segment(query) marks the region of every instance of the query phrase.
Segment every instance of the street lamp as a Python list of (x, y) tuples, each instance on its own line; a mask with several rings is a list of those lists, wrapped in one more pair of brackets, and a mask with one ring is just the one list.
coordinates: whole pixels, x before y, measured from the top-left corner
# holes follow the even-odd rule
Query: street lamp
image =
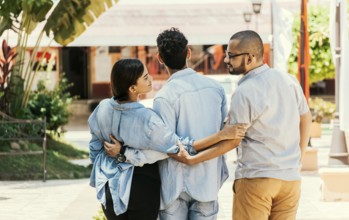
[(256, 32), (258, 32), (258, 14), (260, 13), (262, 4), (261, 0), (253, 0), (252, 2), (253, 12), (255, 13), (256, 17), (255, 24), (256, 22)]
[(335, 96), (336, 110), (335, 117), (333, 123), (333, 127), (331, 145), (329, 156), (329, 166), (346, 166), (349, 164), (348, 157), (348, 152), (345, 140), (345, 133), (340, 129), (339, 112), (340, 107), (338, 106), (341, 104), (339, 99), (340, 89), (340, 78), (342, 73), (340, 71), (340, 66), (344, 64), (342, 57), (341, 46), (342, 48), (341, 41), (341, 17), (340, 15), (341, 11), (340, 9), (341, 5), (337, 5), (335, 15), (336, 15), (335, 20), (335, 38), (336, 36), (335, 45), (335, 52), (336, 56), (335, 63), (335, 69), (336, 73), (335, 78)]
[(249, 24), (251, 21), (252, 17), (252, 13), (250, 12), (245, 12), (243, 13), (244, 19), (244, 20), (247, 24), (247, 29), (249, 29)]

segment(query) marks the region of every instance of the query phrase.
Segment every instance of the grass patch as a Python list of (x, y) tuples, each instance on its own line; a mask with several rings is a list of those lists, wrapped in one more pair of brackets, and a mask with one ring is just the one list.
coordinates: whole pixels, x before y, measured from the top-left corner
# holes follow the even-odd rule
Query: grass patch
[(87, 158), (89, 157), (89, 153), (87, 151), (76, 149), (73, 145), (69, 143), (64, 141), (56, 136), (48, 136), (47, 141), (47, 150), (53, 151), (65, 156), (66, 158), (73, 159), (80, 159)]
[[(91, 167), (86, 167), (70, 163), (68, 159), (79, 159), (88, 158), (88, 152), (74, 148), (71, 144), (64, 142), (56, 137), (47, 137), (47, 161), (46, 165), (47, 175), (47, 179), (67, 179), (86, 178), (90, 176)], [(0, 156), (0, 180), (40, 180), (44, 177), (42, 173), (43, 167), (43, 155), (17, 155), (15, 156), (11, 155), (9, 156)], [(20, 148), (16, 151), (30, 151), (41, 150), (42, 148), (40, 143), (19, 142), (18, 144)], [(0, 151), (4, 152), (11, 151), (12, 149), (9, 142), (0, 142)]]

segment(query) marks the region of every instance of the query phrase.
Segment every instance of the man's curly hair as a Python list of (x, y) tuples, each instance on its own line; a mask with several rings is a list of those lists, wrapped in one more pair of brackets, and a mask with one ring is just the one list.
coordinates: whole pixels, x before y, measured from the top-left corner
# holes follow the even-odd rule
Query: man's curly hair
[(157, 45), (160, 57), (161, 57), (166, 66), (167, 66), (172, 69), (181, 69), (185, 66), (186, 62), (187, 53), (188, 47), (187, 48), (188, 41), (184, 35), (176, 28), (173, 27), (169, 29), (164, 31), (158, 35), (157, 40)]

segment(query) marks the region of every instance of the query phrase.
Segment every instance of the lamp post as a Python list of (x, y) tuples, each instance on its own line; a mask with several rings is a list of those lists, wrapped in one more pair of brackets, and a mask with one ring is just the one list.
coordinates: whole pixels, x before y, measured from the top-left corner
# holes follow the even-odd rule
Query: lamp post
[(342, 59), (341, 44), (341, 15), (340, 4), (336, 5), (335, 30), (335, 38), (336, 36), (335, 45), (335, 69), (336, 73), (335, 78), (335, 97), (336, 109), (335, 118), (333, 122), (333, 128), (332, 135), (331, 146), (329, 154), (329, 166), (345, 166), (349, 165), (348, 155), (348, 151), (346, 146), (345, 137), (344, 131), (340, 130), (339, 111), (340, 107), (339, 92), (341, 72), (340, 71), (340, 66), (344, 64)]
[(247, 24), (247, 29), (249, 29), (249, 24), (251, 21), (252, 17), (252, 13), (250, 12), (245, 12), (243, 13), (244, 19), (244, 20)]
[(253, 11), (256, 16), (255, 22), (256, 24), (256, 32), (258, 32), (258, 14), (260, 13), (262, 4), (261, 0), (253, 0), (252, 3), (252, 5)]

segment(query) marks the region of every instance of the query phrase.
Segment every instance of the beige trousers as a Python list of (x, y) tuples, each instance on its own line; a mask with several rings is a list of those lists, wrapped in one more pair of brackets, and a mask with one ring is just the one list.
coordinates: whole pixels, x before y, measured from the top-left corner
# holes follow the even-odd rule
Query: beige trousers
[(295, 220), (300, 196), (301, 186), (301, 181), (286, 181), (278, 179), (268, 178), (257, 178), (249, 179), (245, 178), (241, 179), (235, 180), (233, 187), (234, 194), (233, 205), (233, 220)]

